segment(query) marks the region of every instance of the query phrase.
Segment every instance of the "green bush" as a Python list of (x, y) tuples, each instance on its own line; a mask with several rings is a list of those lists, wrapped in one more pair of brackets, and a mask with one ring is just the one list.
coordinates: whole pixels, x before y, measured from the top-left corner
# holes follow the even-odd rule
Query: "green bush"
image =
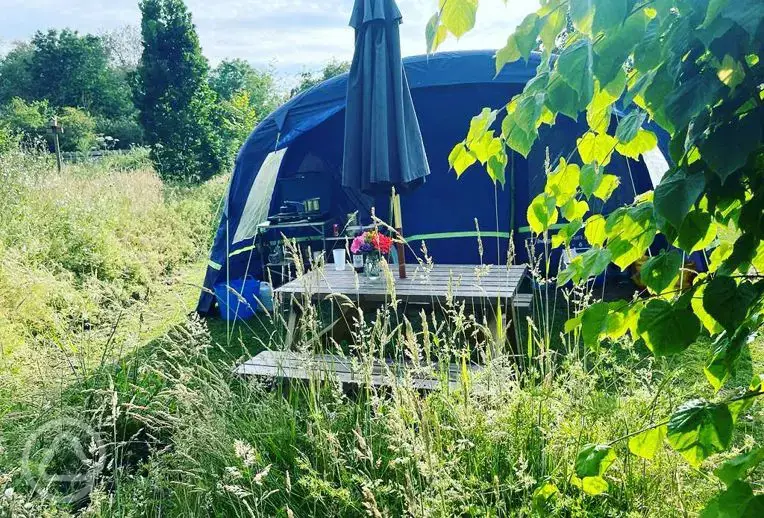
[(60, 145), (62, 151), (70, 151), (86, 152), (90, 151), (96, 147), (97, 140), (96, 131), (96, 121), (90, 114), (83, 110), (71, 107), (63, 107), (59, 113), (58, 120), (64, 131), (60, 136)]
[(129, 149), (133, 147), (142, 145), (144, 138), (142, 129), (135, 117), (122, 117), (115, 119), (111, 119), (100, 117), (96, 119), (96, 125), (95, 130), (97, 134), (114, 139), (110, 148), (117, 149)]
[(17, 97), (11, 100), (8, 104), (0, 108), (0, 119), (6, 127), (20, 135), (25, 143), (30, 144), (35, 143), (46, 137), (48, 130), (48, 126), (53, 113), (47, 101), (39, 101), (29, 102)]
[(9, 125), (1, 121), (0, 122), (0, 154), (7, 153), (18, 148), (20, 143), (20, 135), (14, 131), (12, 129)]

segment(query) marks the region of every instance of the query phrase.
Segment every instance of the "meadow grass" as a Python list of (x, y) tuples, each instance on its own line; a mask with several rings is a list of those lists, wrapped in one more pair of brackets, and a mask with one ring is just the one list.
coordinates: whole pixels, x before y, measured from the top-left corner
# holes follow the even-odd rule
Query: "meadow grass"
[[(374, 516), (695, 516), (721, 485), (664, 447), (651, 462), (630, 455), (623, 437), (667, 416), (677, 404), (691, 397), (715, 397), (701, 372), (712, 346), (701, 339), (678, 358), (654, 359), (642, 343), (624, 339), (585, 351), (574, 337), (559, 333), (570, 307), (591, 294), (554, 292), (533, 330), (524, 325), (521, 370), (516, 357), (488, 355), (493, 348), (484, 324), (456, 302), (408, 320), (391, 293), (387, 304), (351, 323), (352, 344), (315, 340), (328, 304), (306, 304), (296, 349), (309, 354), (319, 349), (349, 356), (361, 371), (382, 354), (406, 359), (409, 366), (394, 387), (341, 387), (331, 381), (246, 380), (231, 374), (235, 364), (261, 350), (283, 348), (283, 319), (280, 311), (232, 327), (219, 320), (188, 316), (197, 295), (224, 178), (196, 188), (163, 186), (139, 153), (121, 161), (72, 167), (59, 176), (45, 157), (14, 156), (2, 159), (7, 220), (0, 229), (0, 338), (0, 516)], [(86, 421), (104, 440), (96, 455), (104, 464), (88, 498), (72, 507), (31, 489), (21, 470), (22, 449), (36, 429), (58, 416)], [(606, 475), (609, 487), (603, 495), (587, 496), (573, 472), (574, 460), (583, 443), (613, 441), (619, 458)], [(486, 369), (462, 376), (458, 387), (425, 393), (412, 389), (407, 380), (430, 369), (425, 358), (450, 362), (465, 357), (481, 359)], [(764, 413), (758, 404), (737, 425), (733, 453), (764, 442)], [(764, 370), (764, 343), (754, 342), (725, 392), (747, 385), (752, 373)], [(539, 490), (553, 484), (558, 493), (546, 501), (538, 497)], [(64, 452), (49, 464), (64, 467), (73, 460)], [(732, 456), (729, 452), (706, 460), (713, 466)]]

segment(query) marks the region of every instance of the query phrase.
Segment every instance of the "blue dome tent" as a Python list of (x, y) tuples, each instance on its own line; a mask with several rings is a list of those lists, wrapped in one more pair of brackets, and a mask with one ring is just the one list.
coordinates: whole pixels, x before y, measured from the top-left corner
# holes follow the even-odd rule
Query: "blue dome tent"
[[(528, 63), (518, 62), (506, 66), (496, 75), (493, 51), (446, 52), (403, 59), (431, 171), (426, 183), (418, 190), (401, 198), (407, 240), (415, 250), (425, 240), (430, 255), (439, 263), (479, 263), (475, 218), (480, 226), (486, 260), (505, 262), (510, 234), (514, 233), (519, 260), (524, 260), (524, 240), (530, 236), (525, 213), (530, 201), (545, 185), (544, 163), (548, 152), (552, 163), (571, 154), (584, 126), (560, 115), (553, 127), (541, 126), (539, 139), (527, 159), (512, 152), (505, 188), (495, 186), (479, 165), (474, 165), (458, 179), (447, 163), (452, 147), (465, 137), (471, 118), (484, 107), (500, 108), (534, 76), (540, 56), (532, 55)], [(341, 185), (345, 101), (348, 75), (341, 75), (322, 83), (290, 100), (264, 119), (251, 134), (239, 152), (226, 196), (222, 218), (213, 245), (198, 311), (208, 313), (214, 304), (213, 285), (249, 276), (263, 278), (261, 251), (256, 245), (258, 227), (285, 202), (319, 198), (326, 216), (344, 226), (347, 214), (358, 210), (368, 223), (371, 206), (379, 217), (386, 220), (390, 196), (370, 197)], [(665, 138), (659, 137), (660, 145), (637, 162), (615, 155), (607, 171), (621, 177), (621, 185), (603, 211), (631, 202), (635, 195), (652, 189), (669, 166), (665, 158)]]

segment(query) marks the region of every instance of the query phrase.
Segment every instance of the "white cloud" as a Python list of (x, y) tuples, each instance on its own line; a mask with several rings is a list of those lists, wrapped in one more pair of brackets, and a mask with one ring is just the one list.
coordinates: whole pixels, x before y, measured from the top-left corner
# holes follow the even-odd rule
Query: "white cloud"
[[(353, 47), (353, 30), (347, 25), (354, 0), (186, 0), (193, 17), (205, 54), (213, 64), (225, 58), (241, 58), (260, 65), (271, 64), (287, 75), (303, 69), (316, 69), (331, 58), (351, 59)], [(68, 27), (84, 32), (98, 32), (121, 26), (141, 23), (137, 0), (70, 0), (63, 2), (52, 0), (0, 0), (0, 11), (4, 13), (0, 23), (0, 36), (7, 41), (29, 38), (37, 30)], [(507, 36), (526, 14), (538, 6), (538, 0), (511, 0), (506, 6), (503, 0), (481, 0), (476, 29), (458, 41), (451, 39), (442, 46), (442, 50), (498, 48), (504, 44)], [(397, 0), (404, 18), (401, 33), (403, 55), (422, 54), (425, 50), (424, 27), (436, 8), (437, 0)]]

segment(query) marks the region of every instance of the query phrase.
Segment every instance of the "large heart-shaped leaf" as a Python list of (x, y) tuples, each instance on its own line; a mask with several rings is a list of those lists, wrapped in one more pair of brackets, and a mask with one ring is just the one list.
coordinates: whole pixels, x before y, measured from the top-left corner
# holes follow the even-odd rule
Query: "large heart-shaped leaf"
[(581, 478), (588, 477), (602, 476), (607, 470), (616, 460), (616, 456), (615, 452), (611, 446), (603, 444), (587, 444), (581, 450), (577, 456), (575, 463), (575, 471), (577, 476)]
[(714, 471), (714, 474), (728, 486), (732, 485), (735, 481), (744, 477), (746, 473), (757, 466), (764, 461), (764, 447), (754, 447), (753, 449), (745, 453), (740, 454), (733, 458), (725, 462)]
[(728, 331), (734, 332), (745, 319), (752, 304), (758, 298), (758, 290), (747, 280), (738, 285), (732, 277), (717, 275), (706, 287), (703, 294), (703, 306), (708, 313)]
[(652, 293), (662, 294), (668, 287), (673, 287), (679, 277), (682, 264), (682, 257), (680, 253), (673, 251), (664, 251), (645, 262), (640, 271), (640, 277), (642, 281)]
[(630, 438), (628, 442), (628, 447), (631, 453), (642, 458), (650, 460), (654, 458), (662, 443), (666, 435), (666, 426), (659, 426), (647, 430)]
[(533, 232), (540, 234), (547, 230), (549, 227), (557, 222), (558, 216), (555, 197), (542, 193), (534, 198), (528, 208), (527, 213), (528, 222)]
[(638, 330), (647, 345), (656, 356), (670, 355), (680, 353), (694, 342), (700, 331), (700, 323), (698, 318), (689, 308), (677, 307), (662, 299), (654, 299), (647, 304), (640, 314), (638, 322)]
[(667, 429), (667, 435), (670, 445), (684, 457), (692, 466), (697, 467), (710, 455), (725, 450), (729, 447), (732, 435), (733, 425), (733, 418), (726, 404), (714, 404), (702, 399), (695, 399), (686, 402), (679, 407), (670, 418)]
[(665, 176), (655, 190), (654, 195), (654, 203), (657, 214), (664, 218), (677, 229), (681, 228), (683, 222), (692, 207), (696, 202), (705, 187), (705, 179), (701, 173), (689, 174), (683, 170), (679, 170), (668, 176)]

